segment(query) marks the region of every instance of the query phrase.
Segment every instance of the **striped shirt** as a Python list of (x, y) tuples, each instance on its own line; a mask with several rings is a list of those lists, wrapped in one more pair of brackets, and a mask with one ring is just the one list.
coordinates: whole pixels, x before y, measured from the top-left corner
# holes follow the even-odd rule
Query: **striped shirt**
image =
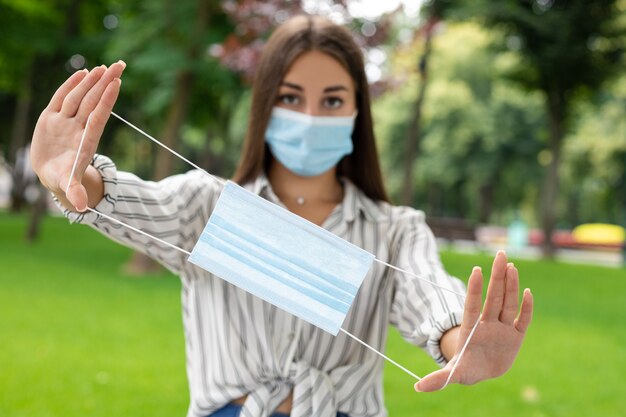
[[(90, 212), (80, 214), (64, 210), (71, 222), (88, 224), (112, 239), (144, 253), (157, 260), (180, 277), (182, 284), (182, 306), (190, 396), (189, 417), (207, 416), (234, 399), (247, 395), (241, 415), (247, 417), (269, 416), (293, 390), (292, 417), (331, 417), (339, 411), (354, 417), (382, 417), (387, 415), (383, 400), (383, 359), (343, 333), (334, 336), (270, 304), (187, 262), (186, 255)], [(159, 182), (144, 181), (130, 173), (118, 172), (113, 161), (97, 154), (92, 164), (102, 173), (105, 189), (104, 199), (96, 206), (97, 210), (190, 252), (198, 239), (218, 199), (223, 184), (198, 170), (169, 177)], [(396, 326), (407, 341), (426, 350), (439, 365), (446, 363), (438, 344), (443, 333), (461, 322), (464, 301), (460, 297), (374, 262), (361, 287), (342, 327), (379, 351), (384, 351), (388, 324)], [(458, 292), (465, 291), (462, 283), (445, 272), (440, 261), (435, 241), (421, 211), (373, 201), (347, 179), (342, 179), (345, 194), (342, 203), (336, 206), (323, 225), (325, 229), (375, 255), (378, 259), (420, 275)], [(243, 187), (282, 206), (264, 175)]]

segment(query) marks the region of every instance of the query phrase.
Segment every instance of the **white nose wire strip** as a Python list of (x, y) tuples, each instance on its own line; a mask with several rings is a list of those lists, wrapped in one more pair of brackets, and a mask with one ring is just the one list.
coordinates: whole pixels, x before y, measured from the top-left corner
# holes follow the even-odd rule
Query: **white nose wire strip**
[[(225, 185), (225, 181), (220, 178), (209, 173), (134, 125), (124, 119), (112, 111), (111, 114), (149, 139), (205, 174)], [(192, 254), (181, 248), (147, 233), (143, 231), (102, 213), (87, 206), (87, 210), (118, 224), (163, 244), (189, 256)], [(342, 328), (339, 330), (408, 374), (419, 381), (423, 379), (350, 333)], [(428, 279), (422, 277), (375, 258), (374, 261), (401, 272), (426, 282), (441, 289), (458, 295), (464, 299), (465, 295), (452, 290), (437, 284)], [(445, 388), (450, 381), (480, 321), (480, 316), (470, 333), (454, 364), (445, 384), (441, 389)], [(72, 168), (66, 189), (67, 194), (77, 166), (79, 156), (85, 139), (91, 116), (91, 113), (88, 118), (77, 150), (77, 154)]]

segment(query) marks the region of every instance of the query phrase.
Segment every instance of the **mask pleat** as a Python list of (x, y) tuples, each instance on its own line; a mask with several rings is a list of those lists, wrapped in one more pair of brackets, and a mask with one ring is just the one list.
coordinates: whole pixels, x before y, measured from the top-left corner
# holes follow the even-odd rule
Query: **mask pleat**
[(319, 227), (256, 195), (229, 181), (225, 187), (204, 230), (189, 259), (193, 263), (213, 273), (275, 305), (333, 334), (337, 334), (354, 298), (374, 259), (373, 255)]

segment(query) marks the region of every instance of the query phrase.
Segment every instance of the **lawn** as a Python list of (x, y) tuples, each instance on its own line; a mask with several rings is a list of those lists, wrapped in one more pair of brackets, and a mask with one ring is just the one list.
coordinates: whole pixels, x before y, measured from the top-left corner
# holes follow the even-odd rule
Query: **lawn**
[[(120, 273), (120, 266), (129, 256), (130, 251), (108, 241), (85, 226), (69, 226), (64, 219), (46, 218), (40, 241), (30, 246), (23, 240), (24, 218), (0, 214), (0, 417), (39, 416), (184, 416), (188, 400), (180, 306), (179, 283), (175, 277), (165, 274), (138, 279)], [(626, 415), (626, 325), (626, 270), (513, 259), (521, 272), (522, 286), (532, 288), (536, 303), (535, 318), (516, 364), (504, 377), (472, 386), (451, 386), (441, 393), (417, 394), (412, 390), (412, 378), (391, 366), (387, 366), (384, 380), (387, 406), (392, 417), (413, 416), (622, 416)], [(390, 334), (387, 354), (419, 375), (432, 371), (436, 367), (425, 354), (402, 341), (393, 329)], [(447, 253), (442, 256), (451, 274), (465, 278), (473, 265), (490, 266), (490, 257)]]

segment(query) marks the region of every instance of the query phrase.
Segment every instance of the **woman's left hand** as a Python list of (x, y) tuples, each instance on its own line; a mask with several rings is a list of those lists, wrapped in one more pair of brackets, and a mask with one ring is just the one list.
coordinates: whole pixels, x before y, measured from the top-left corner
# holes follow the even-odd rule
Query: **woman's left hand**
[(483, 275), (480, 268), (474, 268), (468, 282), (468, 288), (462, 324), (458, 329), (455, 354), (445, 367), (426, 376), (414, 385), (417, 392), (435, 391), (444, 388), (457, 361), (462, 349), (474, 326), (480, 320), (475, 331), (452, 376), (449, 383), (473, 384), (477, 382), (502, 375), (511, 367), (517, 355), (532, 317), (533, 299), (529, 288), (524, 291), (520, 310), (518, 301), (519, 295), (519, 280), (518, 271), (512, 263), (508, 263), (504, 252), (499, 250), (494, 261), (483, 311), (481, 316)]

